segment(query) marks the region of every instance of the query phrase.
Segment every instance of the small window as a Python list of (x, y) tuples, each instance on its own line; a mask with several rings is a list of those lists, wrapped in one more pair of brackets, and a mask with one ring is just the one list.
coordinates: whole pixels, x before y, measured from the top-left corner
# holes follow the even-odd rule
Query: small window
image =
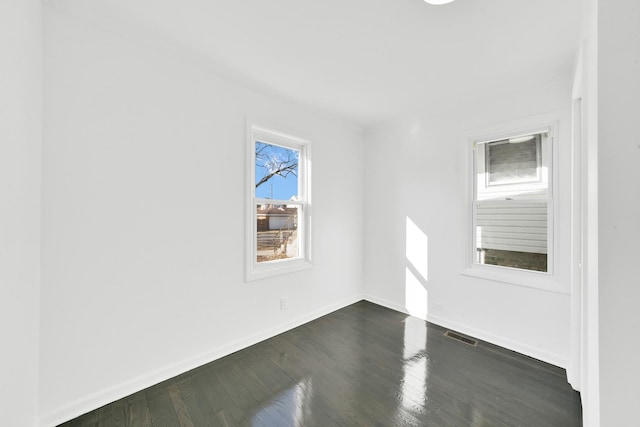
[(247, 279), (249, 280), (297, 270), (310, 266), (310, 245), (309, 220), (310, 216), (309, 193), (309, 145), (307, 141), (262, 128), (252, 126), (249, 146), (251, 178), (249, 186), (250, 211), (248, 217), (250, 232), (250, 240), (247, 258)]
[(475, 176), (473, 214), (473, 262), (477, 264), (547, 273), (551, 271), (551, 256), (553, 233), (553, 203), (550, 171), (551, 159), (551, 145), (550, 128), (539, 131), (514, 135), (497, 139), (478, 140), (474, 141), (475, 152), (474, 171)]

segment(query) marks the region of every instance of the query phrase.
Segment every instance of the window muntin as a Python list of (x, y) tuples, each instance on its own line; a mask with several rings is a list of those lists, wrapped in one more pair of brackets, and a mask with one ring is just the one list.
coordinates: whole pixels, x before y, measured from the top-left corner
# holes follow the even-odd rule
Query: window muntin
[(549, 173), (551, 169), (550, 129), (497, 139), (475, 141), (475, 159), (474, 166), (475, 174), (473, 217), (473, 260), (474, 264), (547, 273), (551, 271), (552, 228), (553, 208)]
[(247, 257), (247, 280), (251, 280), (309, 267), (310, 263), (310, 231), (308, 226), (310, 218), (309, 191), (309, 145), (307, 141), (255, 126), (250, 127), (250, 168), (252, 177), (249, 192), (249, 206), (248, 219), (250, 226), (249, 250)]

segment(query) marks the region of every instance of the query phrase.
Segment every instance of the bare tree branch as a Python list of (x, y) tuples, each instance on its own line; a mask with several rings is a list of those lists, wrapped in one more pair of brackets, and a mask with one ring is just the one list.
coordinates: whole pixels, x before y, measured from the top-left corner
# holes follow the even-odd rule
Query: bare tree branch
[(275, 176), (281, 176), (285, 178), (290, 174), (297, 176), (298, 160), (297, 153), (292, 150), (287, 150), (287, 158), (283, 159), (270, 153), (265, 153), (266, 149), (273, 146), (260, 142), (256, 142), (255, 155), (257, 166), (265, 170), (265, 174), (256, 184), (256, 188), (268, 181)]

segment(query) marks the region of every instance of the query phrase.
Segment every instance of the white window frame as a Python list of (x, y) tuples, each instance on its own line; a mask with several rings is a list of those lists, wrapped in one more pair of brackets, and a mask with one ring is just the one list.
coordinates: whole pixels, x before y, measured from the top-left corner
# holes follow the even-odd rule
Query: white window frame
[[(463, 256), (461, 274), (515, 285), (566, 293), (566, 289), (558, 282), (557, 262), (558, 250), (557, 227), (559, 223), (559, 217), (555, 204), (555, 198), (558, 193), (557, 179), (558, 175), (558, 146), (559, 124), (557, 118), (549, 120), (550, 115), (545, 115), (544, 118), (531, 118), (493, 126), (465, 133), (461, 139), (461, 146), (463, 175), (463, 203), (464, 211)], [(548, 130), (547, 153), (548, 158), (541, 161), (548, 166), (547, 183), (548, 198), (544, 199), (548, 202), (547, 272), (543, 272), (477, 263), (475, 261), (476, 239), (476, 188), (477, 183), (475, 150), (479, 142), (484, 143), (537, 133)], [(534, 187), (539, 183), (532, 182), (519, 184)]]
[[(247, 169), (249, 178), (247, 187), (246, 226), (247, 232), (246, 255), (246, 280), (251, 281), (312, 268), (311, 251), (311, 155), (311, 144), (309, 140), (278, 131), (270, 127), (258, 125), (248, 122)], [(298, 257), (257, 263), (257, 217), (256, 208), (257, 204), (281, 204), (290, 205), (294, 204), (299, 206), (298, 225), (298, 248), (300, 253)], [(256, 197), (255, 184), (256, 180), (255, 167), (255, 147), (256, 141), (262, 142), (299, 151), (298, 170), (298, 200), (276, 200)]]

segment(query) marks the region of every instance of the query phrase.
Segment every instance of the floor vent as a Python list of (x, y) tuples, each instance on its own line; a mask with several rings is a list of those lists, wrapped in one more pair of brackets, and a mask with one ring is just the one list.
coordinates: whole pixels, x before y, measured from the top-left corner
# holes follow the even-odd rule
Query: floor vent
[(478, 340), (473, 339), (459, 334), (455, 332), (448, 330), (443, 334), (446, 336), (450, 338), (461, 342), (472, 346), (476, 347), (478, 343)]

